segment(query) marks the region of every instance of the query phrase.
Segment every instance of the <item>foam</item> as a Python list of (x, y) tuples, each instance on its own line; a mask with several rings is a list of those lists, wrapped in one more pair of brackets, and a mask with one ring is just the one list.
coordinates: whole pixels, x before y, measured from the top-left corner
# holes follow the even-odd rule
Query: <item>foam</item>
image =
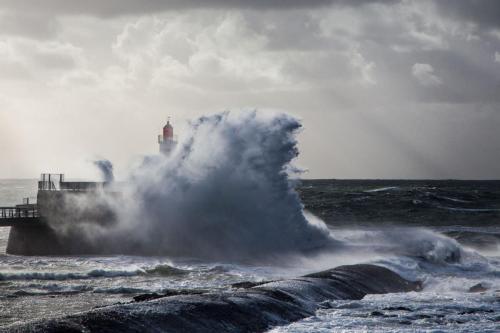
[(60, 281), (65, 280), (86, 279), (106, 277), (114, 277), (133, 276), (143, 274), (144, 270), (113, 270), (95, 269), (85, 272), (56, 272), (38, 271), (40, 272), (33, 271), (29, 272), (25, 271), (19, 272), (0, 272), (0, 281), (21, 280), (56, 280)]

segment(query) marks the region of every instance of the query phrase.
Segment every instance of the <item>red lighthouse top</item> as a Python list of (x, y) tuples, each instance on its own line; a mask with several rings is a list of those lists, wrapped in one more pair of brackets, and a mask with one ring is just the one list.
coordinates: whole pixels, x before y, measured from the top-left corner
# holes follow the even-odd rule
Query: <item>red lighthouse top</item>
[(173, 133), (173, 129), (172, 125), (171, 125), (169, 120), (168, 120), (166, 125), (163, 128), (163, 139), (166, 140), (173, 140), (174, 135)]

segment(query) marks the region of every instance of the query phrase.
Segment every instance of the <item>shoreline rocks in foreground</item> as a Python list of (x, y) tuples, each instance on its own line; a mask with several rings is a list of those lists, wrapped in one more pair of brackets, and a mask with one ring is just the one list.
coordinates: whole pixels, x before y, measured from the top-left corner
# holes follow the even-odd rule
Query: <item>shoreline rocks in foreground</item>
[(321, 302), (329, 300), (358, 300), (369, 294), (417, 291), (421, 290), (421, 283), (408, 281), (386, 268), (373, 265), (361, 264), (340, 267), (296, 278), (259, 284), (240, 284), (239, 288), (223, 292), (211, 292), (200, 294), (178, 294), (173, 296), (167, 295), (143, 301), (109, 306), (59, 318), (42, 320), (2, 328), (0, 332), (262, 332), (275, 326), (284, 325), (314, 315)]

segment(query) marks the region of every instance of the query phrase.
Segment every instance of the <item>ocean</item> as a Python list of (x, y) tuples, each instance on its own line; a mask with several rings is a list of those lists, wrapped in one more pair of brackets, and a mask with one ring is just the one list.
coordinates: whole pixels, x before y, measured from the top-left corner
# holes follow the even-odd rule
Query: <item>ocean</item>
[[(387, 267), (407, 279), (423, 281), (423, 291), (415, 292), (368, 295), (361, 300), (333, 300), (323, 302), (315, 315), (289, 324), (268, 328), (273, 332), (500, 332), (500, 181), (410, 180), (303, 180), (297, 186), (308, 220), (318, 224), (324, 222), (331, 236), (343, 244), (349, 244), (348, 249), (266, 262), (259, 264), (176, 256), (19, 256), (4, 254), (10, 228), (0, 228), (0, 328), (35, 320), (62, 316), (114, 304), (131, 302), (136, 296), (153, 293), (165, 293), (173, 290), (216, 291), (224, 292), (237, 282), (258, 282), (295, 277), (346, 264), (371, 263)], [(36, 197), (37, 180), (0, 180), (0, 206), (10, 206), (21, 202), (24, 197)], [(450, 247), (460, 249), (459, 260), (449, 260)]]

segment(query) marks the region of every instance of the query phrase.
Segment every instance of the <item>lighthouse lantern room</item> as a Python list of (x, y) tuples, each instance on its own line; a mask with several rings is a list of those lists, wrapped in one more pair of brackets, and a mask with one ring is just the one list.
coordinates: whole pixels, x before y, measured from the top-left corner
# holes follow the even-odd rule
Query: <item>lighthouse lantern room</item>
[(163, 128), (163, 135), (159, 135), (158, 137), (158, 141), (160, 150), (160, 154), (161, 153), (165, 155), (168, 155), (175, 149), (177, 142), (174, 137), (174, 131), (173, 127), (170, 123), (170, 119), (168, 119), (166, 124)]

